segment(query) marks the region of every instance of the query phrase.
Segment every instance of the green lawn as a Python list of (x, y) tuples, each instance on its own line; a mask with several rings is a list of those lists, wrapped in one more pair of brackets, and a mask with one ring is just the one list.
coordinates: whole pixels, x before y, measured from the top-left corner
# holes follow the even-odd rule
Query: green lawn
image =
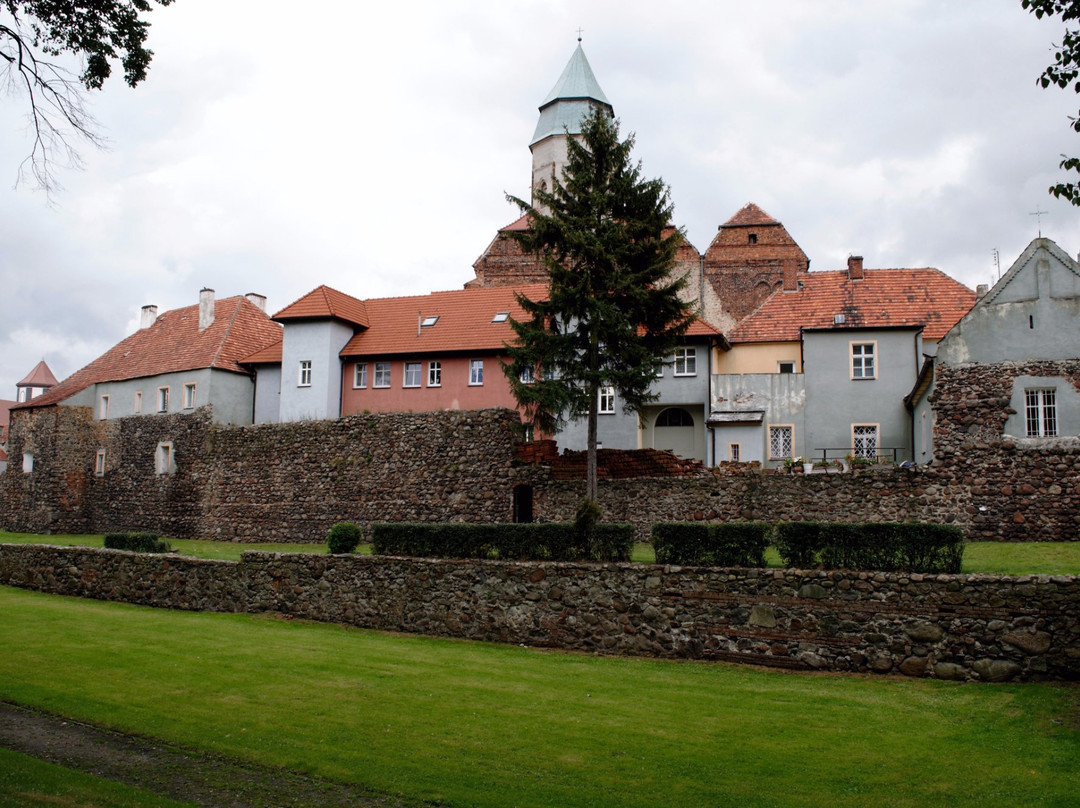
[(486, 644), (399, 636), (268, 617), (173, 612), (0, 588), (0, 698), (200, 749), (458, 806), (889, 806), (1076, 806), (1076, 772), (1080, 767), (1080, 689), (1053, 685), (963, 685), (924, 680), (789, 674), (722, 665), (603, 658)]
[[(1017, 575), (1034, 574), (1067, 574), (1080, 575), (1080, 542), (1003, 543), (999, 542), (971, 542), (966, 545), (963, 567), (963, 572)], [(237, 543), (201, 540), (170, 539), (173, 548), (183, 555), (210, 559), (239, 560), (241, 553), (247, 550), (277, 552), (326, 553), (326, 544), (268, 543)], [(33, 543), (101, 547), (103, 542), (102, 535), (44, 535), (0, 532), (0, 543)], [(655, 557), (650, 543), (635, 543), (631, 558), (635, 563), (654, 563)], [(769, 547), (766, 553), (766, 561), (769, 567), (781, 567), (781, 562), (775, 548)], [(368, 555), (371, 551), (370, 544), (361, 544), (356, 551)]]

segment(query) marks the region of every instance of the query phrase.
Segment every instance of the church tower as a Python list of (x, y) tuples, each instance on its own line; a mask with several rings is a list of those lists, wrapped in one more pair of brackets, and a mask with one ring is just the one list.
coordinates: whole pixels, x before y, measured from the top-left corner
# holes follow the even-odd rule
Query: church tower
[(553, 178), (561, 178), (563, 168), (567, 161), (567, 136), (580, 135), (582, 121), (597, 107), (614, 117), (613, 109), (599, 85), (581, 47), (579, 36), (577, 47), (554, 87), (539, 107), (540, 115), (530, 146), (532, 157), (532, 188), (551, 189)]

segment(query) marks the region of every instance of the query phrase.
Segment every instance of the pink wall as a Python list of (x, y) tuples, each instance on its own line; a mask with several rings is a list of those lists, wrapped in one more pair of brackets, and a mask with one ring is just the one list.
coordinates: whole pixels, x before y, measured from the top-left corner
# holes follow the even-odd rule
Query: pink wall
[[(342, 416), (364, 412), (420, 411), (481, 409), (495, 407), (517, 408), (499, 363), (499, 357), (489, 356), (437, 358), (441, 365), (441, 386), (429, 386), (429, 358), (418, 358), (366, 359), (367, 369), (366, 388), (354, 388), (356, 360), (344, 362)], [(420, 362), (420, 387), (404, 387), (404, 366), (406, 362)], [(388, 362), (390, 366), (390, 386), (383, 388), (374, 387), (376, 362)], [(470, 385), (470, 363), (471, 359), (483, 359), (483, 385)]]

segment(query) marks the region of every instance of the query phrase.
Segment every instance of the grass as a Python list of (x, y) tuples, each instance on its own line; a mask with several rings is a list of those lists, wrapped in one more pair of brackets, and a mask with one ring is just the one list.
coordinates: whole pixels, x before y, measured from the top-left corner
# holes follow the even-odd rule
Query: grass
[(54, 808), (58, 807), (82, 808), (89, 806), (96, 808), (194, 808), (194, 803), (182, 803), (145, 791), (41, 761), (35, 758), (0, 748), (0, 805), (24, 808)]
[(932, 681), (787, 674), (720, 665), (593, 657), (504, 646), (402, 636), (264, 617), (176, 612), (59, 597), (0, 587), (0, 698), (190, 747), (459, 806), (843, 806), (1076, 806), (1075, 773), (1080, 765), (1080, 689), (1053, 685), (962, 685)]
[[(1063, 574), (1080, 575), (1080, 542), (1035, 542), (1029, 543), (971, 542), (966, 545), (963, 566), (963, 572), (1016, 575), (1037, 574)], [(326, 544), (270, 543), (242, 543), (181, 539), (170, 539), (173, 548), (182, 555), (208, 559), (239, 560), (241, 553), (248, 550), (275, 552), (326, 553)], [(0, 532), (0, 543), (31, 543), (73, 546), (102, 547), (103, 535), (44, 535)], [(634, 563), (654, 564), (655, 557), (651, 544), (639, 542), (633, 548), (631, 559)], [(772, 546), (766, 550), (766, 562), (769, 567), (782, 567), (779, 555)], [(356, 552), (370, 555), (371, 544), (361, 544)]]

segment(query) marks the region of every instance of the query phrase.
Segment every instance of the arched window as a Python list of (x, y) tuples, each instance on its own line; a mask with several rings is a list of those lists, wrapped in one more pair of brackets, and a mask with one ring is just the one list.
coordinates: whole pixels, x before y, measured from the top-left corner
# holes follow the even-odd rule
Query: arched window
[(694, 427), (694, 420), (690, 413), (684, 409), (680, 408), (667, 408), (661, 412), (657, 418), (655, 427)]

